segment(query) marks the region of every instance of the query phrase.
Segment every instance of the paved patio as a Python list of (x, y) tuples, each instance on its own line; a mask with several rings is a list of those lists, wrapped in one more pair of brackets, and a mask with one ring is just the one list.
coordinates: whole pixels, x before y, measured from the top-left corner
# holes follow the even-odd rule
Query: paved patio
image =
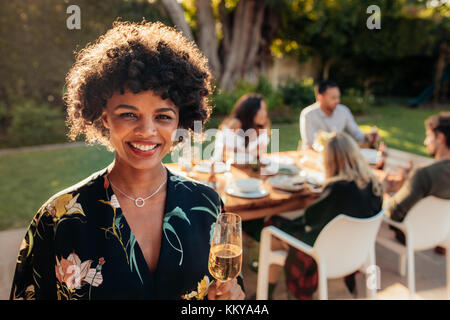
[[(439, 255), (432, 250), (416, 253), (416, 279), (417, 299), (447, 299), (446, 291), (445, 256)], [(408, 291), (406, 287), (406, 277), (401, 277), (397, 272), (398, 255), (378, 245), (376, 251), (377, 264), (381, 271), (381, 288), (378, 292), (377, 299), (409, 299)], [(16, 261), (16, 256), (22, 239), (27, 229), (17, 229), (0, 232), (0, 300), (8, 299), (11, 283)], [(259, 244), (245, 237), (244, 246), (243, 273), (247, 297), (251, 297), (256, 291), (257, 274), (251, 271), (248, 266), (250, 260), (258, 257)], [(342, 279), (328, 280), (329, 294), (329, 299), (354, 299), (345, 286)], [(284, 300), (288, 299), (283, 273), (282, 273), (273, 297), (278, 300)], [(365, 280), (363, 274), (356, 277), (357, 283), (358, 299), (365, 299)]]

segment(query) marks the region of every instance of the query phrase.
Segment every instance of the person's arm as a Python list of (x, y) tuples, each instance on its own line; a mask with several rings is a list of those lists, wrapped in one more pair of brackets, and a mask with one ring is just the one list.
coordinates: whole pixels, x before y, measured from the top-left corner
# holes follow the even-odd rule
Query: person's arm
[(363, 132), (361, 130), (357, 124), (351, 112), (348, 108), (344, 106), (345, 110), (346, 118), (346, 124), (345, 131), (353, 137), (357, 142), (361, 144), (362, 143), (366, 140), (366, 134)]
[(312, 148), (312, 147), (317, 129), (316, 129), (312, 119), (308, 116), (302, 111), (301, 113), (299, 122), (301, 139), (302, 139), (302, 144), (304, 148)]
[(430, 188), (430, 181), (428, 176), (423, 169), (416, 169), (411, 172), (408, 178), (398, 192), (390, 199), (387, 214), (393, 220), (398, 221), (402, 221), (405, 217), (408, 211), (420, 200), (428, 195)]
[(10, 296), (10, 300), (22, 299), (29, 300), (33, 299), (40, 300), (48, 300), (57, 298), (55, 265), (53, 219), (50, 214), (44, 210), (40, 210), (33, 220), (24, 238), (20, 247), (14, 276)]

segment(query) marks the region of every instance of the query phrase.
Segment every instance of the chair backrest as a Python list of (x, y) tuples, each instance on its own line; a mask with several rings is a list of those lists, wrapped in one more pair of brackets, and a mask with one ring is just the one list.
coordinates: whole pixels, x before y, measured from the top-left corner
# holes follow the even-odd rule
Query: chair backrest
[(433, 248), (445, 240), (449, 234), (450, 230), (450, 200), (438, 198), (433, 196), (428, 196), (419, 201), (410, 209), (403, 222), (412, 231), (413, 246), (414, 250), (425, 250)]
[(376, 238), (384, 213), (384, 209), (374, 216), (369, 218), (360, 219), (341, 214), (328, 223), (320, 233), (314, 245), (314, 250), (320, 255), (321, 263), (325, 263), (326, 267), (326, 273), (328, 278), (336, 278), (345, 276), (359, 269), (367, 261), (370, 250), (374, 248)]

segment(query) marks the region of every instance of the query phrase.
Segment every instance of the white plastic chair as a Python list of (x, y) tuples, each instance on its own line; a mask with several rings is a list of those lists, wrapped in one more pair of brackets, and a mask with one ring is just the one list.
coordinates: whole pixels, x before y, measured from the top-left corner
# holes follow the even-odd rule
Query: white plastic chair
[[(287, 251), (271, 251), (271, 237), (274, 236), (312, 257), (317, 262), (319, 282), (318, 288), (319, 294), (319, 299), (324, 300), (328, 299), (327, 279), (341, 278), (359, 270), (368, 275), (366, 271), (368, 266), (375, 266), (375, 245), (376, 235), (380, 226), (384, 212), (384, 210), (370, 218), (360, 219), (341, 214), (328, 223), (319, 235), (312, 247), (273, 226), (266, 227), (262, 230), (259, 255), (259, 265), (257, 285), (257, 300), (266, 300), (268, 295), (268, 284), (269, 268), (271, 264), (284, 265), (287, 254)], [(377, 285), (367, 286), (367, 296), (375, 300)]]
[(405, 276), (406, 270), (406, 262), (407, 260), (408, 277), (407, 281), (411, 298), (413, 298), (415, 293), (415, 271), (414, 252), (431, 249), (437, 246), (441, 246), (447, 249), (446, 260), (447, 294), (450, 296), (450, 200), (441, 199), (433, 196), (428, 196), (417, 203), (410, 209), (404, 220), (400, 223), (384, 217), (383, 221), (390, 225), (402, 230), (405, 235), (406, 246), (399, 243), (395, 238), (394, 233), (386, 228), (380, 228), (382, 229), (377, 238), (377, 243), (399, 254), (399, 271), (400, 275)]

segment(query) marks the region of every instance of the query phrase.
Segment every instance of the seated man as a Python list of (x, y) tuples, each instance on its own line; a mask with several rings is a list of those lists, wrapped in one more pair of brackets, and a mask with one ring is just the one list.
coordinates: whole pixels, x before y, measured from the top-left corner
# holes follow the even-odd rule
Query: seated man
[(368, 134), (363, 133), (357, 125), (351, 112), (346, 106), (339, 104), (340, 100), (340, 91), (336, 83), (329, 81), (324, 81), (319, 83), (316, 89), (316, 98), (317, 102), (303, 109), (300, 115), (300, 131), (303, 149), (311, 148), (318, 133), (322, 131), (340, 133), (344, 131), (350, 135), (360, 144), (366, 142), (370, 145), (375, 143), (378, 139), (378, 135), (376, 131), (372, 133)]
[[(386, 214), (396, 221), (402, 221), (405, 217), (408, 211), (421, 199), (430, 195), (445, 199), (450, 199), (450, 112), (443, 112), (438, 115), (432, 116), (425, 121), (426, 137), (424, 143), (430, 156), (434, 157), (435, 161), (433, 164), (421, 167), (414, 170), (410, 173), (406, 181), (393, 182), (388, 175), (384, 180), (387, 192), (398, 190), (395, 194), (389, 201), (389, 208)], [(400, 231), (396, 231), (398, 240), (404, 243), (404, 235)]]

